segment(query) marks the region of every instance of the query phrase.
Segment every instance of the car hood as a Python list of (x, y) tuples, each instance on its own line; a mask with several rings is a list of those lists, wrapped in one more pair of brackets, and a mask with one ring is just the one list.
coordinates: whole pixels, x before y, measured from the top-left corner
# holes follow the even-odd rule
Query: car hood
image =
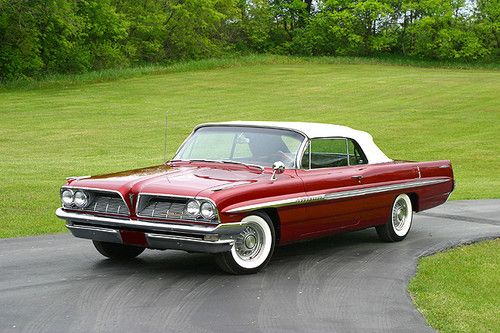
[(236, 166), (220, 165), (215, 164), (213, 165), (183, 165), (177, 166), (163, 165), (91, 177), (83, 179), (68, 180), (67, 186), (95, 189), (119, 191), (125, 198), (129, 196), (141, 193), (158, 194), (167, 194), (175, 196), (181, 196), (194, 197), (199, 193), (206, 190), (211, 190), (216, 191), (236, 186), (254, 183), (264, 179), (268, 179), (270, 175), (264, 175), (262, 170), (255, 168), (248, 168), (244, 166)]

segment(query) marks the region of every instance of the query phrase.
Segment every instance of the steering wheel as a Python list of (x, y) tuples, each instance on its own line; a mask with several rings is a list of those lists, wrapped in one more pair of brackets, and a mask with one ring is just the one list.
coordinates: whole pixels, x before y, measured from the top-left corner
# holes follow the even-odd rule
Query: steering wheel
[(278, 154), (284, 159), (284, 164), (288, 166), (289, 165), (293, 165), (295, 161), (294, 160), (294, 159), (289, 156), (289, 155), (284, 152), (280, 150), (278, 150)]

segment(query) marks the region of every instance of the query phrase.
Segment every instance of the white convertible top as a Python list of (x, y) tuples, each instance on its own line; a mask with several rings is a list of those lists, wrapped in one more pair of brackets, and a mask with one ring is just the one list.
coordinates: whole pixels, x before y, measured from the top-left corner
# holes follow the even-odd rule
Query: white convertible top
[(229, 122), (211, 123), (201, 124), (196, 128), (207, 126), (228, 125), (275, 128), (292, 130), (303, 134), (308, 138), (340, 137), (344, 137), (352, 139), (358, 143), (365, 154), (369, 164), (392, 162), (378, 147), (374, 142), (372, 137), (369, 133), (353, 129), (349, 127), (337, 125), (321, 123), (303, 122), (283, 122), (261, 121), (231, 121)]

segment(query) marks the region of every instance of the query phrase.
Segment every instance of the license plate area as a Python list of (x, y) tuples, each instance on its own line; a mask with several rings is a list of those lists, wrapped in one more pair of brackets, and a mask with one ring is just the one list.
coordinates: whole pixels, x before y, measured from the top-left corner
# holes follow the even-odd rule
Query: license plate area
[(120, 234), (123, 244), (128, 245), (132, 245), (144, 247), (147, 247), (148, 245), (144, 232), (127, 230), (120, 230)]

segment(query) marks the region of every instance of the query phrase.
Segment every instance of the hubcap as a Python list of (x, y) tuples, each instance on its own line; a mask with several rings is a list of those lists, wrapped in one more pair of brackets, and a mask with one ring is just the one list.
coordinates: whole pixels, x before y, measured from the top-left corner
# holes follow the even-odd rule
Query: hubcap
[(403, 199), (399, 199), (396, 203), (393, 210), (393, 215), (392, 219), (394, 228), (398, 231), (401, 231), (404, 227), (407, 220), (408, 212), (408, 207), (406, 201)]
[(258, 256), (264, 242), (264, 233), (261, 227), (255, 224), (247, 226), (238, 236), (236, 240), (235, 245), (236, 252), (239, 257), (244, 260), (250, 260)]
[(254, 235), (249, 235), (245, 238), (244, 242), (246, 247), (250, 249), (253, 249), (255, 247), (256, 243), (256, 239)]

